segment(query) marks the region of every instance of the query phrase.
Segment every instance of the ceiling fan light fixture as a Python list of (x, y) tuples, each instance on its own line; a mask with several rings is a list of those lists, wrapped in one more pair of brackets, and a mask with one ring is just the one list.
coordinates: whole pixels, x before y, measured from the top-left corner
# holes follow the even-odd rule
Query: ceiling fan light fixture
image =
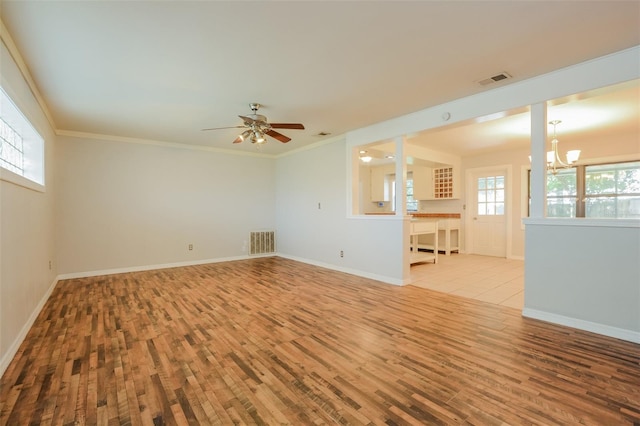
[(304, 124), (298, 123), (269, 123), (266, 116), (256, 113), (261, 106), (259, 103), (250, 103), (252, 114), (239, 116), (243, 121), (243, 125), (235, 126), (201, 129), (204, 130), (215, 130), (231, 128), (245, 128), (246, 130), (236, 137), (233, 143), (239, 143), (248, 139), (255, 144), (263, 144), (267, 142), (266, 138), (269, 136), (283, 143), (291, 142), (291, 138), (272, 129), (292, 129), (305, 130)]
[(253, 143), (262, 144), (266, 142), (266, 138), (265, 135), (258, 131), (254, 131), (252, 136), (251, 139)]
[(239, 139), (242, 141), (246, 140), (251, 134), (251, 131), (247, 130), (240, 135), (239, 134)]

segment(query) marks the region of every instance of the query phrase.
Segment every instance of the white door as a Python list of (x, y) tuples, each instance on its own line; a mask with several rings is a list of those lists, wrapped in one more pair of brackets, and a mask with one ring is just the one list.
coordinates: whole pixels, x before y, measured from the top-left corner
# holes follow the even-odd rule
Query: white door
[(506, 257), (506, 223), (505, 216), (507, 205), (506, 198), (506, 174), (502, 171), (479, 171), (472, 173), (471, 208), (470, 214), (471, 218), (471, 253), (475, 254), (502, 257)]

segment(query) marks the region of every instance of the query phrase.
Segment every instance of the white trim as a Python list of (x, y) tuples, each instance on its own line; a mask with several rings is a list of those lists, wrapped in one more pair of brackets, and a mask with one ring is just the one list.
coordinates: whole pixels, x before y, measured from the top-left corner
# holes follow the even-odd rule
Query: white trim
[(366, 272), (349, 268), (344, 268), (330, 264), (280, 253), (270, 253), (264, 255), (240, 256), (223, 258), (209, 259), (162, 264), (130, 267), (63, 274), (58, 276), (57, 280), (73, 279), (124, 273), (136, 272), (181, 267), (241, 260), (247, 260), (262, 257), (281, 257), (309, 264), (374, 280), (394, 285), (404, 285), (409, 284), (411, 280), (408, 281)]
[(223, 153), (233, 155), (249, 156), (253, 157), (270, 158), (276, 158), (272, 155), (254, 152), (240, 151), (236, 151), (228, 149), (218, 148), (208, 146), (178, 143), (138, 138), (119, 136), (99, 134), (84, 132), (65, 130), (56, 130), (56, 136), (62, 136), (107, 141), (115, 141), (119, 142), (137, 144), (157, 146), (168, 148), (203, 151)]
[(204, 264), (225, 262), (230, 261), (245, 260), (260, 257), (272, 257), (277, 255), (273, 253), (270, 253), (266, 255), (258, 255), (246, 256), (248, 255), (230, 257), (179, 262), (169, 263), (164, 264), (146, 265), (100, 270), (81, 272), (62, 274), (58, 276), (58, 280), (82, 278), (116, 274), (164, 269), (179, 267), (200, 265)]
[(582, 218), (524, 218), (522, 222), (526, 225), (561, 226), (588, 227), (611, 227), (615, 228), (619, 227), (624, 228), (640, 228), (640, 219), (612, 219)]
[(57, 277), (52, 283), (41, 299), (13, 342), (0, 360), (0, 377), (2, 377), (25, 339), (28, 333), (38, 317), (48, 299), (59, 281)]
[(20, 186), (25, 188), (31, 190), (43, 193), (45, 192), (45, 186), (38, 183), (2, 167), (0, 167), (0, 180)]
[(403, 286), (409, 284), (412, 280), (399, 280), (396, 278), (384, 276), (350, 268), (344, 268), (335, 265), (304, 258), (297, 257), (281, 253), (278, 253), (277, 256), (296, 261), (332, 270), (378, 281), (392, 285)]
[(53, 117), (49, 110), (32, 77), (24, 60), (4, 23), (0, 19), (0, 39), (6, 47), (9, 53), (19, 70), (22, 76), (45, 116), (51, 128), (55, 130), (56, 126)]
[(179, 149), (214, 152), (235, 155), (265, 158), (276, 159), (304, 151), (314, 149), (320, 146), (338, 142), (345, 139), (344, 135), (334, 137), (279, 154), (269, 154), (234, 150), (209, 146), (170, 142), (139, 138), (111, 135), (100, 134), (68, 130), (59, 129), (55, 131), (57, 136), (61, 136), (99, 140), (148, 145)]
[(524, 308), (522, 312), (523, 317), (539, 320), (586, 331), (635, 343), (640, 343), (640, 332), (618, 328), (601, 324), (560, 315), (550, 313), (529, 308)]

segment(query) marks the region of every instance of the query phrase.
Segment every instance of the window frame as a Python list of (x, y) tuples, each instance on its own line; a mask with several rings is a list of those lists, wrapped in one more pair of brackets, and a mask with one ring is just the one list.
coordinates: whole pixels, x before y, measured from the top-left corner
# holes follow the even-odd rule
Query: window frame
[[(0, 119), (11, 129), (19, 135), (22, 140), (23, 145), (22, 160), (22, 170), (12, 170), (3, 166), (0, 161), (0, 180), (18, 185), (33, 190), (41, 192), (45, 192), (45, 140), (35, 128), (31, 122), (13, 100), (4, 87), (0, 86)], [(0, 138), (0, 143), (4, 147), (4, 138)]]
[[(616, 220), (627, 219), (636, 219), (634, 218), (620, 217), (616, 215), (615, 217), (602, 217), (586, 216), (586, 200), (590, 197), (586, 192), (586, 175), (588, 167), (607, 166), (612, 166), (617, 164), (634, 163), (640, 162), (639, 158), (629, 158), (631, 159), (608, 160), (597, 161), (590, 163), (579, 164), (569, 167), (576, 170), (576, 197), (575, 216), (568, 217), (574, 219), (592, 219), (596, 220), (605, 219), (612, 219)], [(530, 217), (531, 195), (531, 167), (526, 168), (526, 191), (527, 195), (526, 200), (526, 217)], [(612, 197), (629, 196), (629, 194), (607, 193), (606, 196)], [(552, 219), (561, 218), (568, 218), (559, 216), (545, 216)], [(545, 211), (548, 213), (548, 199)], [(598, 194), (599, 197), (604, 194)], [(640, 194), (630, 194), (633, 195), (640, 195)], [(556, 198), (563, 198), (561, 197), (553, 197)]]

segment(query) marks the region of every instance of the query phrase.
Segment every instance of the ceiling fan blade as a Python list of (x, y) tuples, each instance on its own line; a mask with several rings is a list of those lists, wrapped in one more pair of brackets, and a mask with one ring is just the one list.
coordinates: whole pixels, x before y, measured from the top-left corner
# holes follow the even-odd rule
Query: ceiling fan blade
[(270, 130), (266, 132), (266, 134), (280, 141), (281, 142), (286, 143), (290, 141), (292, 139), (280, 133), (273, 130)]
[(234, 144), (243, 142), (244, 138), (242, 138), (242, 135), (239, 135), (233, 142)]
[(306, 128), (302, 125), (304, 124), (296, 123), (270, 123), (271, 128), (288, 129), (296, 129), (303, 130)]
[(239, 128), (243, 128), (246, 126), (231, 126), (229, 127), (225, 127), (211, 128), (201, 129), (201, 131), (206, 131), (215, 130), (226, 129)]

